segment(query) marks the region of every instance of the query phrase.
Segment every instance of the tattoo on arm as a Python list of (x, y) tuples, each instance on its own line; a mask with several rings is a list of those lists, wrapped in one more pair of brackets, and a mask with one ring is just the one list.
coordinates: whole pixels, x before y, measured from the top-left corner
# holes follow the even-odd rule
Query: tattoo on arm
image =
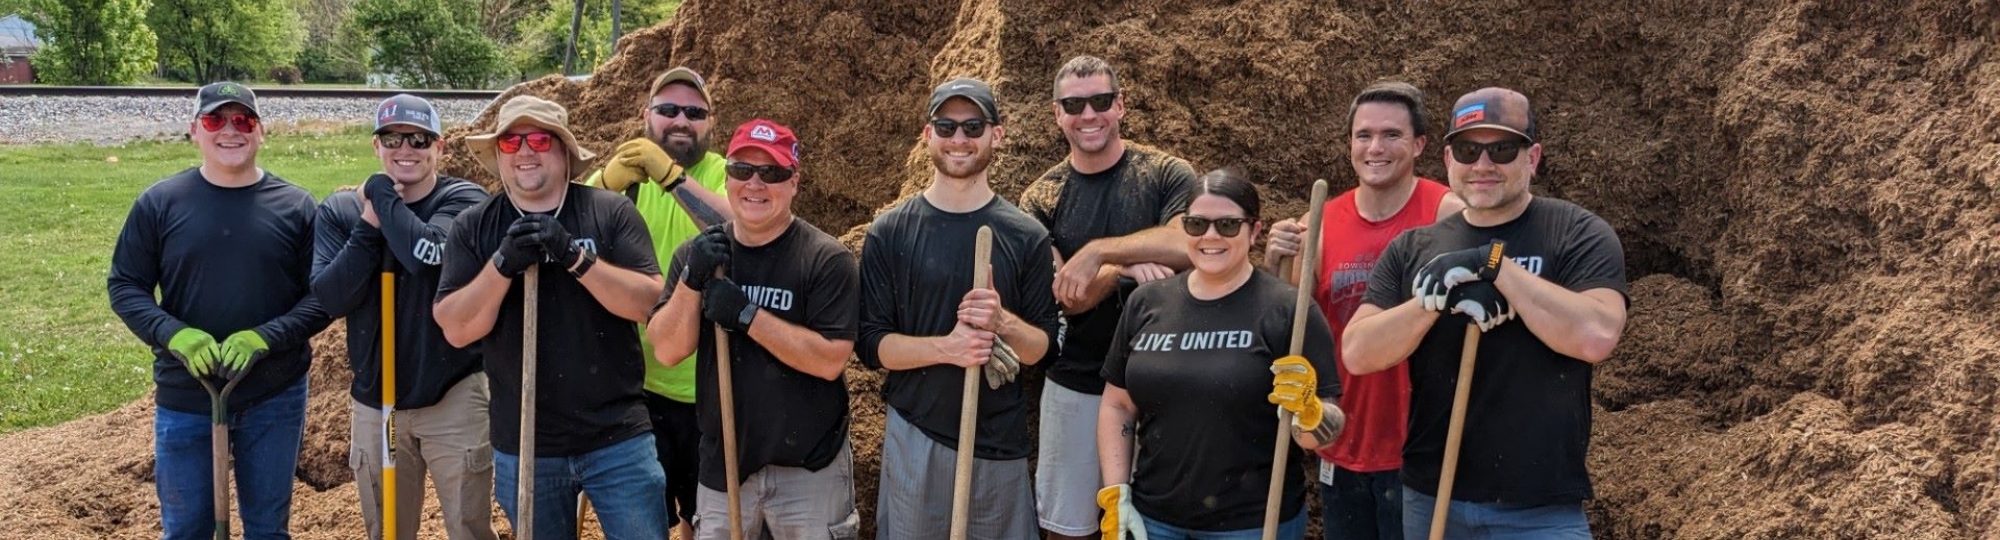
[(1130, 438), (1135, 435), (1134, 423), (1128, 421), (1121, 424), (1120, 428), (1120, 432), (1123, 437)]
[(710, 226), (727, 221), (721, 214), (693, 194), (689, 186), (684, 181), (681, 186), (676, 186), (673, 191), (673, 195), (697, 226), (704, 229)]

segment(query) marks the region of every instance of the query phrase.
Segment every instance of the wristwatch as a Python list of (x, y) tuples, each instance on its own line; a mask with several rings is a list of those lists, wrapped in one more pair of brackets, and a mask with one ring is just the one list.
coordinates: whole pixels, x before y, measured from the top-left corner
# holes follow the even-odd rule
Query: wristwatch
[(582, 249), (576, 264), (569, 272), (573, 277), (580, 279), (594, 264), (598, 258), (594, 250)]
[(741, 328), (746, 332), (748, 331), (754, 318), (758, 311), (758, 306), (754, 303), (747, 303), (738, 316), (738, 322)]

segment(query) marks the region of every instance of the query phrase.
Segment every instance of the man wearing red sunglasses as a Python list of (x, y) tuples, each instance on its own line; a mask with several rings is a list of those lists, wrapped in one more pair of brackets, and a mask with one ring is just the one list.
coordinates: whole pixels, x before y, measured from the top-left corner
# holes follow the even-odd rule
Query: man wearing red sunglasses
[(201, 87), (188, 133), (200, 152), (202, 164), (170, 176), (146, 189), (134, 203), (116, 245), (107, 282), (111, 306), (139, 339), (152, 347), (157, 406), (154, 423), (156, 489), (160, 498), (164, 539), (200, 539), (214, 536), (210, 400), (204, 383), (220, 387), (238, 379), (226, 405), (240, 512), (246, 538), (287, 538), (294, 472), (302, 436), (311, 338), (331, 320), (310, 293), (314, 200), (309, 192), (257, 167), (256, 154), (264, 138), (253, 92), (239, 83), (223, 82)]
[(1404, 537), (1424, 537), (1432, 520), (1468, 322), (1482, 331), (1471, 385), (1459, 460), (1444, 531), (1447, 538), (1590, 538), (1589, 525), (1581, 503), (1594, 495), (1585, 462), (1591, 431), (1590, 385), (1594, 366), (1608, 358), (1622, 337), (1628, 303), (1623, 247), (1606, 221), (1574, 203), (1534, 194), (1529, 189), (1543, 155), (1527, 97), (1505, 88), (1485, 88), (1460, 97), (1452, 109), (1444, 159), (1451, 188), (1466, 204), (1465, 210), (1432, 226), (1399, 234), (1382, 252), (1364, 297), (1342, 335), (1341, 358), (1350, 372), (1366, 375), (1407, 363), (1411, 388), (1409, 427), (1401, 475)]
[[(493, 133), (467, 137), (467, 148), (499, 177), (505, 193), (467, 209), (452, 224), (433, 314), (447, 341), (456, 347), (480, 344), (491, 389), (489, 420), (494, 450), (495, 494), (504, 511), (518, 524), (517, 482), (533, 482), (535, 539), (575, 539), (578, 493), (588, 494), (607, 538), (665, 538), (665, 480), (657, 458), (641, 386), (645, 367), (634, 323), (645, 319), (663, 288), (651, 241), (640, 215), (623, 195), (570, 182), (593, 154), (579, 146), (562, 105), (524, 94), (501, 104)], [(538, 394), (536, 403), (521, 403), (524, 320), (522, 273), (538, 266)], [(534, 455), (520, 456), (520, 410), (535, 406)], [(519, 459), (535, 459), (535, 478), (518, 478)]]
[(492, 457), (487, 422), (488, 387), (477, 350), (450, 346), (430, 316), (442, 270), (443, 252), (452, 221), (464, 210), (489, 198), (484, 190), (470, 181), (436, 173), (442, 147), (440, 118), (427, 100), (399, 93), (376, 107), (374, 146), (383, 170), (369, 177), (360, 191), (339, 191), (329, 196), (319, 208), (314, 245), (313, 290), (332, 316), (347, 318), (347, 347), (351, 372), (351, 445), (363, 516), (371, 539), (382, 538), (383, 425), (381, 277), (386, 268), (396, 275), (395, 350), (394, 458), (397, 475), (397, 538), (417, 538), (426, 476), (430, 477), (443, 511), (445, 532), (453, 540), (490, 540), (496, 536), (491, 526)]
[(1052, 289), (1066, 316), (1067, 327), (1042, 392), (1036, 494), (1040, 522), (1050, 538), (1087, 538), (1099, 532), (1097, 493), (1102, 487), (1096, 444), (1097, 417), (1104, 385), (1101, 369), (1123, 309), (1123, 298), (1142, 282), (1168, 277), (1190, 267), (1178, 218), (1189, 207), (1197, 174), (1188, 162), (1163, 151), (1124, 140), (1119, 129), (1127, 108), (1115, 70), (1106, 61), (1090, 55), (1070, 59), (1056, 74), (1051, 111), (1070, 148), (1067, 158), (1046, 171), (1021, 194), (1021, 208), (1052, 232), (1059, 269)]

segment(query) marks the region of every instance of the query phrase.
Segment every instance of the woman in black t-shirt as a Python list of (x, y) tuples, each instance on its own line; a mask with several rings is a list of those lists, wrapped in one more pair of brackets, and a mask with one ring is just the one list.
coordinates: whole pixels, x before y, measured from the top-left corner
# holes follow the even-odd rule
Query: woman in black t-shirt
[(1274, 402), (1300, 416), (1292, 431), (1296, 444), (1284, 480), (1279, 538), (1300, 539), (1304, 529), (1303, 494), (1310, 461), (1307, 451), (1333, 439), (1343, 421), (1335, 402), (1340, 394), (1331, 334), (1320, 310), (1309, 310), (1304, 358), (1287, 357), (1297, 289), (1252, 266), (1249, 251), (1264, 228), (1257, 218), (1260, 206), (1255, 186), (1224, 169), (1202, 176), (1183, 224), (1193, 271), (1141, 286), (1127, 302), (1102, 372), (1107, 384), (1100, 409), (1098, 443), (1104, 488), (1099, 495), (1107, 537), (1123, 539), (1126, 532), (1143, 527), (1150, 540), (1256, 537), (1260, 531), (1272, 472)]

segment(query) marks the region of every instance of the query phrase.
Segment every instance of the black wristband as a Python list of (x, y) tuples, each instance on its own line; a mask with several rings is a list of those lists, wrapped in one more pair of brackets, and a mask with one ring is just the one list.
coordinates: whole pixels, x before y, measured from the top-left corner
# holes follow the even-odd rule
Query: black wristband
[(663, 184), (663, 189), (670, 194), (682, 184), (687, 181), (688, 176), (684, 173), (670, 180)]
[(748, 331), (759, 309), (757, 305), (753, 303), (747, 303), (738, 316), (738, 322), (742, 331)]
[(579, 279), (590, 270), (598, 258), (594, 251), (579, 249), (580, 253), (576, 265), (569, 271), (572, 276)]

